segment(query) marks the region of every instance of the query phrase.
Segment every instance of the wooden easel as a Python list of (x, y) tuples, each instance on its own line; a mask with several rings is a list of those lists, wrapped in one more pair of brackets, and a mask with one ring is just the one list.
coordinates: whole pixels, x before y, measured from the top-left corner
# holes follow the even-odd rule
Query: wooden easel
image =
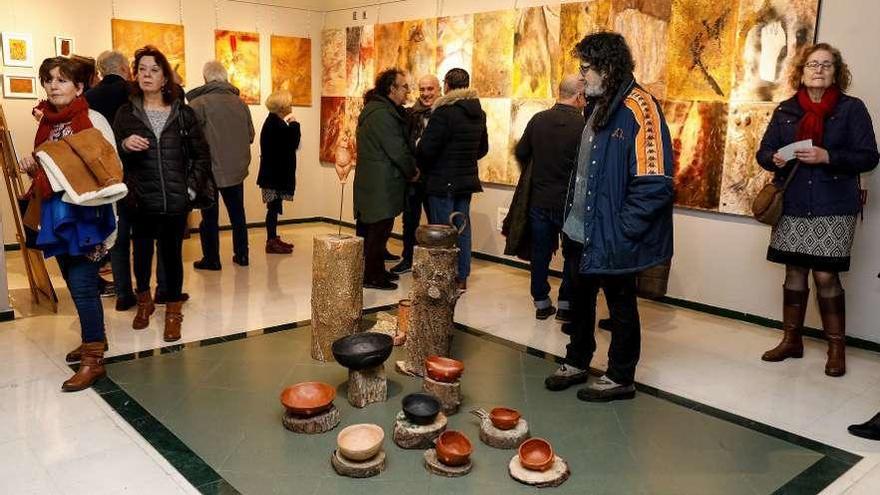
[(40, 250), (32, 249), (26, 246), (19, 200), (24, 198), (26, 190), (18, 166), (18, 159), (4, 112), (0, 102), (0, 166), (2, 166), (5, 183), (11, 205), (11, 209), (16, 229), (16, 237), (20, 247), (27, 274), (33, 302), (39, 305), (47, 303), (52, 311), (57, 313), (58, 299), (47, 270), (44, 258)]

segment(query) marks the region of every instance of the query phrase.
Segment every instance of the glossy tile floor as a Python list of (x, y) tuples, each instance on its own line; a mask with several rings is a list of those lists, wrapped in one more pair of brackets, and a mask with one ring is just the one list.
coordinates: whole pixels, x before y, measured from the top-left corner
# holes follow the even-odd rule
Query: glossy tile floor
[[(18, 319), (0, 325), (0, 475), (3, 493), (194, 493), (194, 489), (93, 391), (63, 395), (58, 388), (69, 374), (63, 355), (80, 341), (74, 310), (53, 262), (49, 262), (61, 301), (58, 315), (30, 306), (24, 269), (16, 252), (8, 253), (9, 282)], [(757, 326), (649, 302), (642, 302), (643, 352), (637, 378), (642, 383), (860, 455), (865, 458), (823, 493), (880, 494), (880, 443), (850, 437), (844, 427), (863, 420), (880, 410), (880, 355), (852, 348), (848, 352), (848, 375), (835, 379), (823, 376), (824, 343), (808, 341), (805, 359), (775, 365), (759, 361), (760, 353), (776, 343), (779, 333)], [(262, 255), (263, 232), (253, 229), (251, 266), (243, 269), (232, 264), (229, 233), (221, 235), (225, 255), (223, 272), (193, 272), (191, 262), (201, 256), (196, 237), (186, 242), (186, 290), (194, 296), (185, 306), (184, 341), (194, 341), (308, 319), (310, 310), (311, 244), (315, 234), (335, 232), (336, 228), (325, 224), (283, 226), (281, 233), (298, 245), (292, 256)], [(566, 339), (554, 321), (535, 321), (528, 293), (528, 272), (498, 264), (476, 261), (467, 294), (459, 301), (455, 320), (505, 339), (561, 355)], [(109, 299), (105, 304), (111, 356), (161, 347), (161, 309), (148, 330), (137, 332), (130, 329), (131, 313), (116, 313)], [(365, 291), (364, 300), (367, 307), (394, 303), (406, 293), (409, 277), (405, 275), (399, 292)], [(596, 365), (601, 368), (608, 335), (601, 335)]]

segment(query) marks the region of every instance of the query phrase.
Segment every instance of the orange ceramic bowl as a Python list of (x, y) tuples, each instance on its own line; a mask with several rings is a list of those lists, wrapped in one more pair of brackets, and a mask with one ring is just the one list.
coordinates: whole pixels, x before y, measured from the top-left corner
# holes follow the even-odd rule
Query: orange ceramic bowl
[(491, 409), (489, 416), (490, 420), (495, 427), (501, 430), (509, 430), (516, 427), (522, 415), (517, 411), (513, 409), (501, 407)]
[(433, 355), (427, 358), (425, 364), (427, 373), (430, 378), (436, 381), (448, 383), (452, 383), (459, 379), (463, 372), (464, 368), (464, 364), (460, 361), (454, 359)]
[(521, 444), (518, 451), (521, 465), (527, 469), (535, 471), (546, 471), (554, 464), (555, 456), (551, 444), (546, 440), (539, 438), (533, 438), (526, 441)]
[(281, 402), (289, 413), (300, 416), (312, 416), (324, 411), (331, 407), (336, 394), (335, 390), (331, 385), (320, 382), (303, 382), (288, 387), (283, 390), (280, 397)]
[(468, 438), (463, 434), (457, 431), (447, 430), (440, 435), (436, 442), (436, 450), (439, 461), (444, 464), (450, 466), (461, 466), (467, 464), (469, 457), (473, 451), (472, 445)]

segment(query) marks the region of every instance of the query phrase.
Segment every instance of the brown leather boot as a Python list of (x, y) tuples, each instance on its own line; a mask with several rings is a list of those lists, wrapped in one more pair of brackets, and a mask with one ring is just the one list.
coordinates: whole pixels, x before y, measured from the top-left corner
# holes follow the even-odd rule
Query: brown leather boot
[(834, 377), (842, 376), (846, 373), (845, 356), (845, 296), (842, 292), (839, 296), (829, 298), (817, 297), (822, 323), (828, 342), (828, 356), (825, 369), (825, 374)]
[(145, 291), (137, 294), (137, 311), (133, 321), (132, 326), (134, 329), (139, 330), (147, 328), (149, 324), (150, 317), (155, 311), (155, 306), (153, 300), (149, 291)]
[[(77, 362), (81, 360), (82, 351), (83, 343), (79, 346), (71, 351), (66, 355), (65, 360), (69, 363)], [(106, 338), (103, 341), (104, 344), (103, 349), (106, 352), (109, 348)]]
[(104, 343), (100, 342), (82, 344), (81, 361), (79, 368), (74, 375), (63, 383), (62, 390), (68, 392), (79, 391), (91, 387), (94, 382), (106, 374), (104, 366)]
[(164, 334), (164, 342), (174, 342), (181, 339), (181, 327), (183, 319), (183, 316), (181, 312), (183, 303), (179, 301), (177, 302), (166, 302), (166, 308)]
[(293, 247), (288, 247), (280, 242), (278, 237), (271, 239), (267, 240), (265, 250), (266, 254), (291, 254), (293, 250)]
[(800, 291), (784, 289), (783, 324), (783, 339), (776, 347), (762, 354), (762, 361), (776, 362), (791, 358), (803, 358), (803, 343), (801, 334), (804, 321), (809, 294), (809, 290)]

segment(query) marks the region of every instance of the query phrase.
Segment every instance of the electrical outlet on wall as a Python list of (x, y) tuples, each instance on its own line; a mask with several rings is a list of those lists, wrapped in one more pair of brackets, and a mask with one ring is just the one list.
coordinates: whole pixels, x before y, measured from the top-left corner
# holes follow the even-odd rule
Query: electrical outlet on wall
[(507, 215), (510, 208), (499, 207), (497, 210), (496, 228), (499, 233), (502, 229), (503, 222)]

